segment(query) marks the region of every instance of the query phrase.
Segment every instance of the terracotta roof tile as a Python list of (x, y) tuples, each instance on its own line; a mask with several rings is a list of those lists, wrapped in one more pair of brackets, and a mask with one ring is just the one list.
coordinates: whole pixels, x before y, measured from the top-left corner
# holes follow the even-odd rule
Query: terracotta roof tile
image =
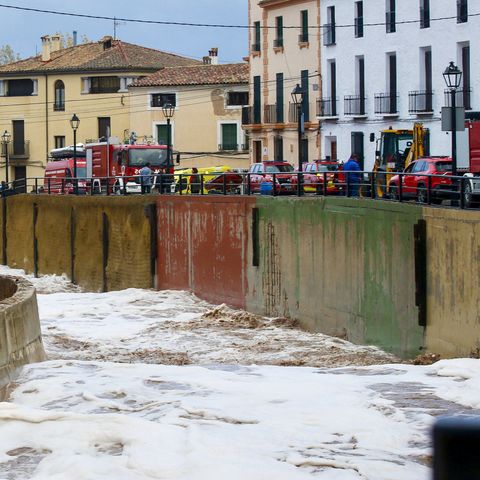
[(64, 72), (98, 71), (113, 70), (123, 71), (146, 70), (153, 70), (166, 67), (175, 66), (194, 65), (200, 62), (177, 55), (124, 42), (117, 40), (113, 40), (111, 48), (104, 49), (103, 41), (82, 44), (51, 53), (51, 60), (44, 62), (41, 55), (0, 66), (0, 74), (42, 73), (48, 73), (49, 71)]
[(249, 65), (246, 63), (237, 63), (235, 64), (209, 65), (203, 65), (172, 67), (166, 68), (133, 83), (131, 87), (173, 86), (192, 85), (238, 84), (241, 83), (247, 84), (249, 81)]

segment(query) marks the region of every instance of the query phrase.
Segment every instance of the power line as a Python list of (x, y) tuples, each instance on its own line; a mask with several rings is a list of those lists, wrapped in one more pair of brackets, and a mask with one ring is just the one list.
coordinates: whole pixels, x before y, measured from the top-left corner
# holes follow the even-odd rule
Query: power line
[[(145, 24), (172, 26), (201, 27), (206, 28), (256, 29), (254, 25), (217, 24), (167, 21), (140, 19), (84, 14), (52, 10), (48, 10), (28, 7), (0, 4), (0, 8), (4, 8), (30, 12), (90, 19)], [(456, 20), (458, 16), (446, 16), (429, 19), (432, 22), (450, 20)], [(421, 19), (413, 19), (409, 20), (402, 20), (394, 22), (398, 25), (420, 23)], [(364, 27), (385, 26), (387, 22), (375, 22), (373, 23), (364, 23)], [(328, 29), (332, 26), (329, 24), (325, 25), (316, 25), (308, 26), (309, 29)], [(335, 24), (335, 28), (354, 28), (356, 24)], [(276, 29), (277, 25), (260, 25), (260, 29)], [(284, 24), (283, 29), (301, 29), (301, 25), (295, 26), (285, 26)], [(469, 13), (466, 17), (475, 17), (480, 16), (480, 13)]]

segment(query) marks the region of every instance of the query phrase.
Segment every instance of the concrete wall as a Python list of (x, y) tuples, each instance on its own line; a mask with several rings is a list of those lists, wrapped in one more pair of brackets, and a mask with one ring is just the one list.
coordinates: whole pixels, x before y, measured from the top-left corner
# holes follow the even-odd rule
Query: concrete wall
[(189, 289), (202, 298), (214, 303), (226, 303), (244, 309), (247, 292), (247, 269), (250, 233), (251, 207), (256, 203), (254, 198), (238, 197), (206, 196), (186, 199), (182, 197), (171, 196), (157, 199), (158, 228), (158, 289)]
[(154, 286), (154, 274), (151, 262), (156, 250), (151, 238), (152, 227), (149, 218), (149, 205), (154, 205), (155, 200), (153, 196), (135, 197), (107, 197), (39, 196), (20, 195), (7, 198), (7, 262), (9, 266), (40, 274), (65, 274), (87, 290), (96, 291), (121, 289), (133, 287), (140, 288), (150, 288)]
[(20, 278), (1, 276), (0, 281), (0, 400), (4, 399), (7, 387), (14, 377), (16, 370), (23, 365), (44, 360), (45, 356), (42, 341), (35, 289), (29, 282)]

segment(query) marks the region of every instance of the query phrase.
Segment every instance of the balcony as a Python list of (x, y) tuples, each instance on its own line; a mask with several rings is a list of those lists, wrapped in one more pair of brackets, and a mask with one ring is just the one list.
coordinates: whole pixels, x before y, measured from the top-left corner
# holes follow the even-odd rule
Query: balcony
[(333, 117), (337, 117), (338, 113), (337, 104), (339, 99), (335, 98), (322, 98), (317, 100), (317, 117), (326, 117), (324, 118)]
[(254, 43), (253, 45), (252, 43), (251, 49), (252, 53), (260, 53), (260, 43)]
[(223, 143), (218, 145), (218, 150), (221, 151), (238, 151), (238, 148), (239, 146), (240, 145), (227, 142), (221, 142)]
[(253, 114), (253, 107), (251, 106), (246, 106), (242, 107), (242, 125), (250, 125), (252, 124)]
[(65, 102), (58, 102), (54, 103), (53, 110), (56, 111), (65, 111)]
[(330, 46), (336, 44), (335, 25), (334, 23), (330, 23), (328, 24), (324, 24), (323, 27), (323, 45), (326, 46)]
[(296, 104), (290, 102), (289, 104), (289, 108), (288, 117), (289, 122), (294, 123), (298, 123), (298, 108)]
[(274, 39), (274, 48), (277, 49), (282, 49), (284, 46), (284, 42), (283, 38), (276, 38), (278, 39)]
[[(472, 88), (457, 90), (456, 95), (456, 106), (465, 108), (465, 110), (472, 110), (471, 102), (471, 98)], [(450, 90), (444, 90), (445, 98), (445, 106), (451, 107), (451, 95)]]
[(433, 91), (410, 91), (409, 94), (409, 113), (418, 114), (433, 114)]
[(366, 98), (360, 95), (350, 95), (344, 97), (344, 114), (347, 116), (360, 117), (366, 115), (365, 104), (366, 102)]
[[(30, 141), (18, 142), (14, 141), (8, 144), (8, 152), (10, 160), (25, 160), (29, 159), (30, 155), (29, 151)], [(2, 151), (4, 155), (5, 152), (3, 146)]]
[(395, 93), (378, 93), (380, 94), (375, 94), (374, 99), (375, 106), (374, 113), (380, 115), (394, 115), (398, 114), (398, 95)]
[(264, 123), (268, 124), (272, 124), (277, 123), (277, 107), (276, 103), (271, 105), (265, 105), (264, 108)]
[(298, 43), (308, 43), (309, 41), (309, 36), (308, 32), (303, 32), (305, 33), (301, 33), (298, 38)]

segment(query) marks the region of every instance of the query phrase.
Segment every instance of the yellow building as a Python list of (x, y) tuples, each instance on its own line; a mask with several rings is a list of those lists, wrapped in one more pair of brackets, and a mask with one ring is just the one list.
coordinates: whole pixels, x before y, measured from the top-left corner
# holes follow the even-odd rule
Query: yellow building
[[(320, 0), (249, 0), (249, 20), (252, 27), (249, 31), (250, 60), (250, 106), (244, 110), (243, 124), (252, 141), (251, 148), (252, 161), (257, 162), (262, 160), (285, 160), (297, 167), (301, 158), (302, 162), (320, 158), (320, 125), (316, 116), (317, 100), (321, 93), (320, 57), (321, 53)], [(302, 108), (304, 116), (304, 131), (299, 142), (298, 128), (298, 111), (290, 95), (298, 83), (304, 93)], [(301, 143), (301, 150), (299, 155), (299, 143)]]
[(232, 167), (245, 168), (249, 167), (248, 140), (241, 127), (242, 106), (248, 105), (248, 89), (249, 68), (247, 63), (217, 65), (217, 49), (211, 49), (209, 57), (205, 57), (202, 65), (166, 68), (150, 76), (134, 82), (129, 88), (131, 109), (130, 128), (135, 131), (139, 144), (146, 138), (161, 144), (167, 144), (167, 123), (162, 107), (167, 104), (174, 106), (173, 116), (171, 120), (171, 136), (173, 149), (181, 153), (181, 167), (202, 167), (226, 164)]
[[(71, 117), (76, 114), (80, 120), (77, 136), (77, 144), (107, 136), (107, 131), (121, 140), (129, 134), (130, 120), (129, 84), (164, 67), (191, 65), (200, 63), (187, 58), (105, 37), (97, 42), (85, 43), (62, 49), (59, 35), (42, 36), (42, 51), (40, 55), (6, 65), (0, 67), (0, 135), (6, 131), (12, 136), (8, 145), (9, 159), (9, 181), (29, 177), (42, 176), (51, 149), (73, 144), (73, 133), (70, 124)], [(5, 179), (5, 145), (3, 145), (0, 178)]]

